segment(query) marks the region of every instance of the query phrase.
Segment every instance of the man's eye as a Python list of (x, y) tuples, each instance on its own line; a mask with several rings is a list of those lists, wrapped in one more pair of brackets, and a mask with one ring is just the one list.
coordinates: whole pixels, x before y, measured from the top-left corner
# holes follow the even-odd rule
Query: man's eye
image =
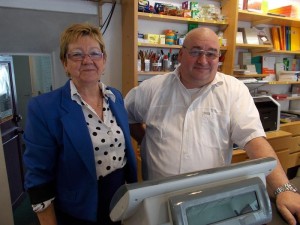
[(199, 51), (190, 51), (190, 54), (193, 56), (198, 56), (202, 53)]
[(206, 56), (209, 57), (216, 57), (216, 53), (212, 52), (206, 52)]

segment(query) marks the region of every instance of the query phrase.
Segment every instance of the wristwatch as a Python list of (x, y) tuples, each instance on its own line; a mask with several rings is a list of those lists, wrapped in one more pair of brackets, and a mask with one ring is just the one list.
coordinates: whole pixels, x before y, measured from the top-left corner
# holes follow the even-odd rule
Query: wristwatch
[(287, 191), (291, 191), (296, 193), (298, 190), (294, 185), (290, 183), (287, 183), (277, 188), (274, 193), (275, 197), (280, 193)]

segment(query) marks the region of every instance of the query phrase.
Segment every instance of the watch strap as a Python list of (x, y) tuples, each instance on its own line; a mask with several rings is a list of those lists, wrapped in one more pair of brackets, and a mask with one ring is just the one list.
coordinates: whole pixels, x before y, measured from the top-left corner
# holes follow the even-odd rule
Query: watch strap
[(297, 192), (298, 191), (296, 187), (292, 184), (291, 183), (287, 183), (277, 188), (274, 193), (275, 197), (280, 193), (287, 191)]

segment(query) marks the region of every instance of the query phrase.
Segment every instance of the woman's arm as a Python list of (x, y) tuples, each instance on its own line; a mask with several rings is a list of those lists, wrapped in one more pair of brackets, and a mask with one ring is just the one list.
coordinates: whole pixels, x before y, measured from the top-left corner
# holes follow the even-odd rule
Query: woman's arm
[(36, 213), (38, 217), (40, 224), (41, 225), (57, 225), (56, 217), (53, 204), (52, 202), (45, 210)]

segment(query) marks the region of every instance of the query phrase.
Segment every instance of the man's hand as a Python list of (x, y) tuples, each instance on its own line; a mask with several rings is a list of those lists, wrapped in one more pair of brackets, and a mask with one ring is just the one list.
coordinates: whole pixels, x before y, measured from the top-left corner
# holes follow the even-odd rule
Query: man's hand
[(277, 208), (283, 217), (289, 225), (296, 225), (298, 220), (299, 224), (300, 222), (300, 195), (299, 193), (295, 193), (290, 191), (285, 191), (287, 192), (283, 192), (277, 195), (276, 200), (276, 204)]

